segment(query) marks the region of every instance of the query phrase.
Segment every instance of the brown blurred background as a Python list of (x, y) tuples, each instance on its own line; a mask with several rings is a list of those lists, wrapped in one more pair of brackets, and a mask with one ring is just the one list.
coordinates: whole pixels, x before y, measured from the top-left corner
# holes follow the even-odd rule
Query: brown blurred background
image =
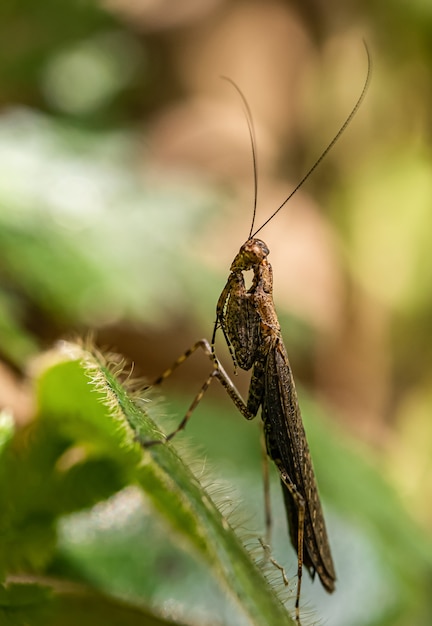
[[(125, 0), (85, 3), (70, 1), (4, 5), (0, 10), (0, 263), (0, 400), (23, 422), (32, 412), (32, 391), (27, 379), (34, 357), (58, 339), (94, 330), (97, 344), (114, 348), (135, 362), (135, 372), (152, 379), (200, 336), (211, 337), (217, 299), (227, 277), (231, 261), (249, 232), (253, 202), (252, 159), (247, 127), (238, 95), (220, 76), (233, 78), (247, 97), (256, 130), (258, 154), (258, 227), (280, 205), (339, 129), (361, 91), (367, 73), (366, 40), (373, 62), (372, 83), (359, 113), (330, 154), (292, 200), (260, 234), (270, 247), (275, 280), (275, 300), (288, 350), (299, 384), (327, 415), (337, 433), (390, 485), (414, 532), (426, 542), (432, 525), (431, 316), (432, 183), (431, 168), (432, 11), (426, 3), (323, 2), (187, 0), (178, 2)], [(409, 608), (395, 610), (388, 587), (378, 603), (390, 611), (365, 618), (331, 618), (330, 624), (428, 624), (426, 607), (416, 617)], [(203, 381), (209, 364), (197, 356), (165, 391), (167, 398), (181, 390), (186, 403)], [(220, 390), (212, 390), (209, 402), (222, 403), (221, 411), (240, 421)], [(382, 581), (393, 566), (385, 562), (377, 578)], [(318, 452), (317, 469), (333, 462)], [(334, 507), (343, 518), (343, 504), (335, 497)], [(246, 394), (247, 376), (238, 383)]]

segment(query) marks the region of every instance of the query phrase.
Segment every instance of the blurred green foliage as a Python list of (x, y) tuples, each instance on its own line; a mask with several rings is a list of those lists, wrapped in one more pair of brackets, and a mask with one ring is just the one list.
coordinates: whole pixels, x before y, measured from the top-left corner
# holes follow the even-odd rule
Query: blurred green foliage
[[(4, 412), (0, 423), (1, 553), (0, 622), (8, 624), (169, 623), (153, 614), (163, 611), (191, 623), (241, 624), (242, 617), (215, 580), (222, 558), (196, 560), (183, 547), (198, 540), (191, 519), (166, 523), (153, 509), (176, 507), (163, 490), (145, 498), (140, 448), (124, 436), (86, 386), (75, 361), (44, 367), (34, 394), (34, 360), (57, 339), (94, 330), (101, 344), (114, 346), (137, 364), (137, 373), (157, 374), (201, 335), (209, 335), (215, 307), (230, 262), (250, 226), (250, 148), (243, 120), (231, 117), (218, 75), (230, 75), (247, 94), (257, 129), (260, 191), (259, 223), (285, 198), (344, 119), (364, 78), (361, 37), (367, 40), (375, 67), (367, 99), (348, 132), (289, 207), (267, 231), (277, 278), (276, 298), (284, 335), (298, 378), (312, 393), (302, 392), (302, 407), (329, 528), (338, 577), (337, 592), (331, 597), (305, 580), (304, 601), (332, 626), (423, 626), (431, 622), (432, 431), (430, 427), (432, 358), (431, 320), (431, 190), (432, 11), (426, 2), (346, 3), (337, 7), (283, 2), (227, 3), (146, 3), (67, 0), (61, 3), (5, 2), (0, 10), (0, 400)], [(196, 451), (191, 464), (246, 543), (255, 546), (255, 534), (263, 527), (258, 429), (242, 421), (227, 401), (211, 391), (187, 429)], [(170, 408), (157, 407), (155, 417), (174, 411), (180, 419), (202, 382), (203, 363), (198, 360), (166, 390)], [(295, 557), (290, 548), (275, 474), (275, 554), (295, 580)], [(168, 477), (174, 469), (164, 465), (162, 447), (154, 455)], [(302, 289), (283, 292), (295, 273)], [(307, 229), (296, 230), (296, 205)], [(248, 601), (247, 576), (237, 580)], [(289, 257), (289, 249), (305, 249), (304, 257)], [(325, 290), (320, 300), (307, 299)]]
[[(60, 517), (91, 506), (108, 498), (127, 485), (143, 490), (160, 514), (203, 560), (209, 569), (221, 582), (253, 624), (291, 624), (290, 620), (281, 603), (248, 555), (209, 497), (192, 474), (169, 445), (155, 446), (143, 455), (139, 442), (161, 437), (158, 429), (145, 413), (148, 405), (154, 411), (149, 398), (132, 398), (112, 371), (119, 371), (119, 363), (106, 364), (96, 355), (80, 350), (79, 346), (67, 345), (56, 355), (61, 361), (45, 369), (38, 381), (38, 417), (12, 438), (10, 432), (10, 420), (4, 418), (5, 441), (1, 461), (2, 497), (2, 573), (16, 573), (18, 580), (22, 572), (31, 572), (36, 579), (43, 573), (64, 575), (61, 559), (68, 561), (67, 553), (58, 552), (57, 523)], [(5, 617), (8, 617), (9, 606), (29, 609), (21, 623), (31, 623), (35, 604), (37, 613), (44, 590), (36, 584), (32, 587), (25, 583), (20, 594), (17, 582), (3, 588)], [(119, 556), (115, 549), (111, 553), (111, 564), (105, 556), (105, 566), (109, 571), (117, 569)], [(114, 596), (120, 594), (120, 588), (107, 579), (105, 583)], [(87, 562), (87, 576), (92, 579), (92, 569)], [(80, 577), (76, 568), (74, 578), (84, 578), (85, 567)], [(107, 510), (106, 520), (116, 523)], [(141, 579), (144, 571), (136, 570), (135, 574)], [(133, 554), (135, 547), (129, 542), (129, 552)], [(141, 558), (145, 558), (146, 544), (142, 548)], [(59, 565), (52, 565), (56, 558), (60, 558)], [(79, 563), (79, 550), (74, 562)], [(103, 579), (97, 586), (104, 588)]]
[[(46, 624), (57, 624), (65, 600), (74, 612), (80, 611), (82, 593), (92, 616), (99, 604), (108, 613), (114, 598), (122, 598), (138, 606), (151, 599), (158, 604), (165, 595), (182, 603), (184, 615), (188, 615), (187, 601), (195, 607), (191, 614), (192, 623), (199, 605), (211, 624), (210, 613), (225, 615), (226, 623), (243, 623), (243, 619), (208, 579), (210, 572), (239, 602), (253, 624), (285, 624), (282, 608), (232, 532), (194, 476), (169, 445), (156, 446), (143, 455), (137, 442), (160, 437), (158, 428), (146, 417), (149, 413), (161, 419), (161, 407), (146, 395), (130, 396), (118, 380), (122, 365), (117, 359), (107, 366), (101, 358), (69, 343), (46, 357), (47, 364), (38, 376), (37, 414), (31, 423), (14, 434), (12, 421), (7, 414), (2, 415), (0, 471), (2, 506), (1, 572), (9, 574), (2, 604), (6, 624), (36, 623), (41, 610)], [(342, 519), (350, 520), (353, 529), (369, 526), (369, 541), (376, 545), (381, 581), (377, 581), (378, 593), (370, 596), (370, 610), (377, 624), (387, 623), (390, 615), (396, 624), (408, 619), (422, 621), (432, 559), (432, 545), (413, 525), (394, 493), (380, 477), (376, 467), (362, 459), (349, 442), (341, 444), (339, 435), (312, 417), (317, 408), (303, 401), (311, 445), (321, 481), (323, 495)], [(206, 409), (207, 426), (197, 419), (191, 435), (209, 443), (208, 452), (213, 461), (224, 454), (223, 472), (232, 489), (235, 484), (251, 507), (249, 516), (258, 512), (254, 485), (260, 480), (255, 454), (242, 455), (242, 476), (228, 460), (237, 454), (224, 445), (223, 452), (210, 444), (230, 432), (230, 441), (253, 445), (253, 431), (240, 421), (231, 423), (216, 410), (214, 415)], [(242, 537), (245, 523), (233, 517), (231, 495), (225, 505), (217, 480), (208, 469), (205, 479)], [(277, 510), (277, 552), (285, 552), (288, 541), (285, 527), (280, 528), (284, 513)], [(350, 556), (357, 553), (359, 571), (367, 566), (367, 552), (359, 553), (355, 546), (365, 540), (353, 535), (349, 545)], [(184, 541), (205, 563), (204, 568), (179, 551)], [(88, 588), (65, 588), (66, 580), (88, 584)], [(106, 593), (106, 599), (92, 594), (91, 588)], [(344, 565), (339, 560), (342, 586), (344, 582)], [(155, 512), (151, 514), (144, 503), (151, 502)], [(336, 559), (342, 546), (336, 541)], [(162, 532), (158, 519), (166, 520)], [(192, 463), (203, 474), (196, 458)], [(349, 579), (349, 559), (345, 571)]]

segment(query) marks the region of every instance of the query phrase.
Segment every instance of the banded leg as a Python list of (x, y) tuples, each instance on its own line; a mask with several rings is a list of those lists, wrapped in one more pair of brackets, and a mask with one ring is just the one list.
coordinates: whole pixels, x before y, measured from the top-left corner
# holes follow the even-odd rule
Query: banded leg
[(271, 546), (271, 537), (272, 521), (271, 512), (270, 489), (269, 464), (265, 435), (261, 426), (261, 438), (260, 436), (261, 446), (262, 463), (263, 483), (264, 506), (265, 520), (265, 542), (267, 546)]
[(300, 601), (302, 577), (303, 563), (304, 530), (305, 512), (305, 501), (303, 497), (299, 492), (297, 488), (285, 470), (278, 465), (281, 480), (290, 493), (297, 507), (298, 515), (297, 542), (298, 572), (298, 577), (295, 608), (296, 612), (296, 622), (301, 626), (300, 617)]
[(264, 433), (261, 427), (261, 444), (262, 462), (263, 484), (264, 505), (265, 519), (265, 540), (259, 539), (261, 545), (265, 554), (265, 558), (271, 562), (281, 573), (284, 585), (288, 587), (289, 583), (284, 567), (277, 562), (271, 554), (271, 534), (273, 522), (272, 521), (271, 509), (270, 488), (269, 461)]
[(156, 386), (160, 384), (165, 380), (182, 364), (199, 348), (202, 348), (205, 354), (206, 354), (213, 360), (212, 352), (209, 344), (206, 339), (203, 339), (198, 341), (174, 362), (171, 367), (166, 370), (156, 379), (152, 382), (152, 386)]
[[(254, 418), (256, 414), (252, 414), (238, 391), (232, 382), (230, 378), (213, 352), (210, 345), (207, 340), (203, 339), (198, 341), (180, 357), (176, 360), (172, 366), (153, 382), (154, 386), (162, 383), (167, 378), (199, 348), (203, 349), (204, 353), (209, 357), (213, 364), (213, 370), (210, 374), (193, 400), (189, 408), (177, 428), (166, 436), (164, 441), (169, 441), (179, 432), (185, 428), (189, 420), (214, 378), (218, 379), (228, 394), (235, 405), (244, 417), (249, 420)], [(163, 440), (149, 440), (143, 444), (144, 448), (163, 443)]]

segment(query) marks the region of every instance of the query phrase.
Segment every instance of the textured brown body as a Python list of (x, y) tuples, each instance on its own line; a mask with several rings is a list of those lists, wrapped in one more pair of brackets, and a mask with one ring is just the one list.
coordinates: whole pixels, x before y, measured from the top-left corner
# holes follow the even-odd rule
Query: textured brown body
[[(273, 282), (271, 266), (267, 259), (269, 251), (265, 243), (252, 237), (243, 245), (231, 266), (231, 273), (217, 304), (217, 318), (213, 340), (218, 326), (222, 329), (236, 365), (245, 370), (253, 368), (247, 403), (242, 412), (248, 419), (253, 419), (261, 407), (268, 456), (275, 462), (280, 474), (291, 539), (298, 556), (298, 575), (297, 608), (299, 602), (302, 566), (304, 564), (313, 578), (316, 571), (327, 592), (333, 592), (336, 578), (312, 463), (300, 412), (296, 390), (286, 350), (282, 338), (272, 296)], [(248, 270), (253, 270), (254, 276), (251, 288), (246, 291), (243, 272)]]

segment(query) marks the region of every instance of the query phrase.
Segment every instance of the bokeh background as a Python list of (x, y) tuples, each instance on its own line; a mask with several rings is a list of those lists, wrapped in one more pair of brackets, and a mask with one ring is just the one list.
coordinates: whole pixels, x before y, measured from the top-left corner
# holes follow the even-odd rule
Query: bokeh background
[[(309, 603), (329, 625), (432, 624), (431, 588), (432, 580), (432, 422), (431, 263), (432, 237), (431, 117), (432, 99), (432, 10), (428, 3), (393, 0), (389, 3), (197, 0), (113, 0), (63, 3), (2, 3), (0, 18), (0, 400), (22, 425), (31, 418), (34, 399), (29, 377), (35, 358), (59, 339), (93, 332), (97, 345), (112, 348), (134, 362), (135, 374), (153, 379), (198, 338), (211, 336), (217, 299), (225, 283), (231, 261), (249, 232), (254, 199), (250, 142), (240, 100), (221, 74), (235, 80), (246, 96), (254, 118), (258, 149), (258, 227), (278, 207), (336, 133), (361, 91), (367, 72), (366, 39), (373, 61), (373, 77), (365, 102), (348, 130), (306, 184), (260, 235), (269, 244), (275, 279), (275, 300), (286, 344), (300, 390), (311, 447), (324, 502), (339, 581), (337, 593), (328, 598), (316, 582), (304, 591)], [(170, 606), (193, 619), (208, 619), (216, 605), (216, 592), (190, 557), (166, 548), (166, 534), (145, 510), (127, 531), (133, 502), (123, 495), (107, 507), (104, 524), (92, 510), (64, 521), (61, 542), (79, 577), (130, 600)], [(207, 474), (240, 511), (248, 530), (262, 531), (259, 430), (238, 415), (220, 389), (214, 388), (202, 403), (186, 435)], [(210, 370), (204, 356), (198, 354), (163, 388), (166, 412), (181, 417)], [(136, 563), (117, 574), (145, 528), (152, 526), (163, 547), (163, 554), (148, 556), (145, 576)], [(290, 574), (295, 574), (295, 556), (289, 547), (276, 475), (274, 488), (275, 552)], [(248, 377), (239, 375), (238, 385), (246, 395)], [(222, 340), (217, 349), (232, 372)], [(228, 610), (219, 623), (231, 623)]]

